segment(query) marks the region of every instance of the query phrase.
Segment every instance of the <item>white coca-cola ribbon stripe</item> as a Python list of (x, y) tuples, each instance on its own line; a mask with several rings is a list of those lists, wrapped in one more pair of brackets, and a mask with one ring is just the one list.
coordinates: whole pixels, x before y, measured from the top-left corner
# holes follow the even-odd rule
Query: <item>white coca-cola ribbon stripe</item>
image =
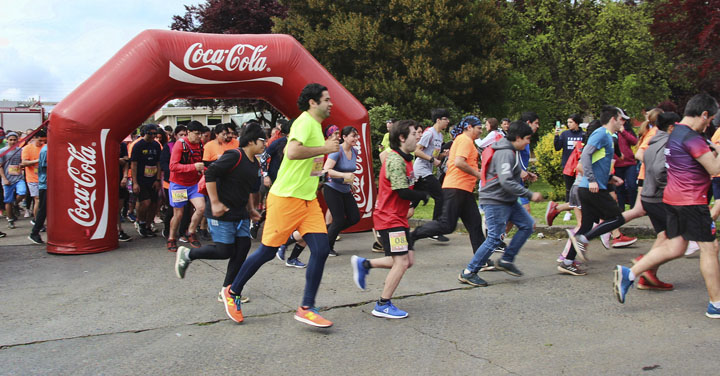
[[(79, 151), (73, 144), (69, 143), (67, 150), (70, 155), (67, 161), (67, 172), (73, 183), (73, 193), (75, 197), (73, 201), (74, 207), (68, 209), (68, 214), (71, 220), (80, 225), (86, 227), (91, 227), (95, 225), (96, 221), (95, 207), (96, 197), (96, 180), (94, 176), (96, 172), (94, 165), (96, 164), (96, 150), (90, 147), (82, 146)], [(80, 164), (79, 168), (73, 164), (77, 160)]]
[(193, 84), (225, 84), (247, 82), (268, 82), (283, 86), (283, 77), (262, 77), (248, 80), (228, 81), (224, 81), (210, 80), (198, 77), (184, 71), (171, 62), (169, 64), (169, 77), (177, 81)]
[(262, 54), (269, 47), (266, 45), (261, 45), (255, 46), (247, 44), (237, 44), (229, 49), (203, 49), (203, 44), (199, 42), (193, 44), (186, 50), (183, 60), (184, 67), (189, 70), (209, 69), (215, 71), (263, 71), (267, 68), (266, 59)]
[[(368, 196), (366, 202), (365, 212), (362, 218), (368, 218), (372, 217), (372, 215), (374, 204), (372, 181), (371, 176), (369, 179), (370, 181), (366, 184), (369, 184), (367, 191)], [(369, 149), (369, 145), (372, 143), (365, 140), (361, 142), (361, 148), (365, 151), (366, 155), (371, 155)], [(367, 134), (367, 129), (368, 123), (363, 123), (361, 127), (363, 135)], [(363, 177), (360, 186), (365, 186), (366, 182), (365, 182)]]
[[(104, 186), (104, 193), (103, 208), (99, 222), (95, 232), (91, 238), (92, 240), (105, 238), (108, 225), (109, 205), (108, 178), (107, 173), (103, 174), (105, 179)], [(101, 156), (103, 164), (103, 171), (107, 171), (105, 151), (107, 136), (110, 130), (111, 129), (102, 129), (100, 141), (101, 145)]]

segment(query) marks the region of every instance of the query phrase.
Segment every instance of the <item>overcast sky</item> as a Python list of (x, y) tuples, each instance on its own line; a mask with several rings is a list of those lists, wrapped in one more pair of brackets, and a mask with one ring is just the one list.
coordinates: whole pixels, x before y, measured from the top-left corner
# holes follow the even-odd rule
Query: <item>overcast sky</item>
[(44, 101), (59, 101), (89, 77), (135, 36), (145, 29), (169, 29), (173, 15), (185, 14), (184, 5), (205, 2), (197, 0), (121, 0), (112, 1), (102, 0), (0, 0), (0, 100), (26, 100), (30, 98), (40, 98)]

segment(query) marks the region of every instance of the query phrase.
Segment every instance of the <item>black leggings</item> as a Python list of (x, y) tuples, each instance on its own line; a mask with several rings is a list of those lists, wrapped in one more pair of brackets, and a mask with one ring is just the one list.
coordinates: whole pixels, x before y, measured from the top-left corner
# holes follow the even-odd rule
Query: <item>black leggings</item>
[(443, 209), (440, 218), (436, 221), (432, 221), (416, 228), (411, 234), (413, 241), (437, 235), (443, 235), (451, 233), (456, 230), (458, 219), (462, 220), (469, 234), (471, 243), (472, 253), (476, 252), (485, 240), (485, 237), (482, 230), (482, 218), (478, 208), (477, 203), (472, 192), (451, 188), (443, 188)]
[[(575, 235), (584, 235), (588, 241), (621, 227), (626, 222), (619, 207), (607, 191), (601, 191), (597, 193), (592, 193), (586, 188), (579, 188), (578, 192), (582, 206), (582, 216), (581, 225)], [(566, 260), (575, 260), (576, 256), (576, 250), (571, 244)], [(594, 224), (601, 220), (605, 221), (593, 228)]]
[(46, 195), (47, 189), (39, 189), (39, 205), (36, 217), (35, 218), (35, 224), (30, 232), (35, 235), (39, 235), (39, 233), (43, 227), (46, 217), (46, 205), (47, 200)]
[(203, 259), (217, 259), (215, 260), (229, 259), (223, 287), (232, 284), (232, 283), (245, 260), (251, 245), (251, 239), (247, 237), (235, 238), (235, 244), (218, 243), (205, 245), (200, 248), (192, 248), (189, 255), (190, 260)]
[(338, 234), (347, 228), (359, 222), (360, 216), (357, 204), (351, 193), (342, 193), (328, 186), (323, 186), (323, 192), (325, 201), (332, 215), (332, 222), (328, 227), (328, 237), (330, 249), (334, 251), (334, 245)]
[(437, 221), (442, 214), (443, 200), (443, 194), (441, 184), (438, 180), (434, 175), (429, 175), (419, 179), (415, 184), (414, 189), (416, 190), (428, 192), (434, 201), (434, 207), (432, 220)]

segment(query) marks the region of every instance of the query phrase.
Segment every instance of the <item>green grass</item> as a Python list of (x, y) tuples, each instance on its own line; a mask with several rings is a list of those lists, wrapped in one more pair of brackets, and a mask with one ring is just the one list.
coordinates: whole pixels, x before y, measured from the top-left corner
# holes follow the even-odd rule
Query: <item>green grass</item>
[[(531, 184), (530, 188), (532, 191), (539, 192), (544, 196), (545, 200), (540, 202), (531, 202), (530, 205), (532, 217), (540, 224), (545, 225), (544, 217), (547, 206), (547, 202), (548, 192), (552, 192), (552, 187), (545, 181), (538, 180), (537, 182)], [(432, 217), (434, 206), (434, 200), (431, 199), (426, 206), (422, 206), (422, 204), (416, 208), (413, 218), (416, 219), (432, 219)], [(554, 222), (554, 225), (576, 226), (577, 222), (574, 216), (574, 214), (570, 221), (565, 222), (562, 220), (565, 213), (560, 213)]]

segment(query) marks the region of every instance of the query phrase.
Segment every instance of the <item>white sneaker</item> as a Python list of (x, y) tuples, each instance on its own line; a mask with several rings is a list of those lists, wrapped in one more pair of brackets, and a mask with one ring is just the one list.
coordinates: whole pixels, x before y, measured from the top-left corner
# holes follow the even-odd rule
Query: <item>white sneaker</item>
[(572, 218), (572, 213), (568, 211), (569, 212), (566, 212), (563, 218), (563, 222), (564, 221), (566, 222), (571, 220)]
[(696, 253), (699, 249), (697, 242), (693, 241), (689, 241), (685, 254), (685, 257), (688, 257)]
[(610, 240), (611, 234), (609, 233), (605, 233), (600, 236), (600, 241), (601, 239), (602, 244), (606, 249), (610, 249), (612, 245), (611, 242), (611, 238)]

